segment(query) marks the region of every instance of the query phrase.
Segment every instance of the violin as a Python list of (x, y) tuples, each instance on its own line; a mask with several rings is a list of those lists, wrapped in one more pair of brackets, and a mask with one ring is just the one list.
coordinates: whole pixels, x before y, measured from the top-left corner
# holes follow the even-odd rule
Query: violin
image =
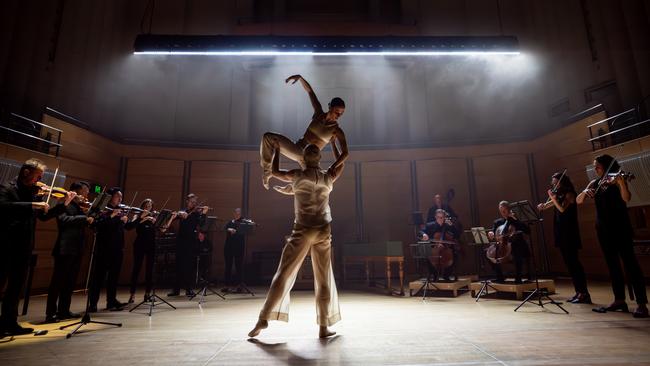
[(38, 189), (37, 193), (35, 193), (39, 196), (41, 196), (52, 193), (50, 195), (56, 198), (63, 198), (67, 195), (68, 191), (63, 188), (59, 187), (53, 187), (49, 186), (42, 182), (37, 182), (35, 185)]

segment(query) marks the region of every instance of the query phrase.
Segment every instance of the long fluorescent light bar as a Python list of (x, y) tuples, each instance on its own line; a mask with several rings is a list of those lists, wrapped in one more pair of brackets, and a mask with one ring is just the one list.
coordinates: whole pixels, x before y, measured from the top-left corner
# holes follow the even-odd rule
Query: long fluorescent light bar
[(206, 36), (176, 35), (159, 35), (143, 34), (137, 36), (134, 46), (134, 55), (194, 55), (217, 56), (423, 56), (446, 55), (515, 55), (520, 53), (517, 38), (512, 36), (484, 36), (468, 37), (460, 36), (440, 37), (406, 36), (364, 37), (334, 36), (322, 36), (318, 37), (306, 36), (232, 36), (228, 35)]

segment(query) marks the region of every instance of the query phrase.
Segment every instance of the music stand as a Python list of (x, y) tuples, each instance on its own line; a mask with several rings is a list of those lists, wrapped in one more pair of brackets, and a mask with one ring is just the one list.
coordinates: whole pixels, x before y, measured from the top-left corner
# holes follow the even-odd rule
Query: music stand
[[(551, 304), (555, 305), (568, 315), (570, 313), (561, 306), (561, 302), (558, 302), (550, 298), (548, 291), (539, 287), (539, 281), (536, 264), (536, 258), (534, 249), (532, 245), (532, 238), (531, 236), (530, 245), (530, 250), (533, 269), (533, 274), (535, 278), (536, 287), (514, 310), (515, 312), (526, 303), (529, 302), (543, 308), (547, 304)], [(530, 225), (539, 223), (541, 220), (537, 212), (529, 201), (524, 200), (515, 202), (510, 205), (510, 209), (518, 220)], [(532, 298), (536, 296), (536, 300)], [(544, 300), (548, 300), (545, 303)]]
[(244, 236), (244, 258), (242, 261), (242, 265), (240, 277), (240, 282), (237, 288), (241, 288), (252, 296), (255, 296), (254, 292), (246, 285), (244, 281), (245, 275), (245, 260), (246, 256), (247, 240), (248, 236), (254, 234), (254, 228), (258, 225), (250, 219), (245, 219), (240, 222), (238, 229)]
[[(94, 262), (96, 251), (96, 231), (93, 231), (93, 241), (90, 261), (89, 264), (88, 274), (85, 291), (87, 296), (86, 301), (86, 307), (81, 320), (64, 326), (59, 327), (60, 331), (69, 327), (76, 326), (71, 332), (66, 335), (66, 339), (68, 339), (78, 332), (81, 327), (90, 323), (115, 326), (117, 327), (121, 327), (123, 323), (116, 323), (95, 321), (91, 320), (89, 309), (90, 308), (89, 289), (89, 285), (93, 275)], [(93, 202), (88, 212), (88, 216), (96, 217), (98, 215), (105, 209), (112, 196), (102, 192)]]
[[(486, 229), (483, 227), (473, 227), (464, 232), (471, 234), (465, 236), (470, 239), (468, 242), (469, 245), (474, 245), (477, 247), (493, 243), (489, 240)], [(476, 302), (478, 302), (483, 295), (487, 295), (490, 287), (492, 289), (496, 292), (498, 290), (491, 285), (491, 280), (486, 279), (481, 281), (482, 285), (479, 291), (476, 296)]]
[[(225, 300), (224, 296), (216, 291), (210, 286), (211, 284), (208, 278), (209, 271), (211, 267), (212, 259), (212, 238), (206, 235), (205, 240), (209, 242), (209, 247), (203, 248), (200, 247), (197, 254), (196, 273), (196, 283), (202, 287), (188, 299), (191, 300), (198, 296), (200, 297), (198, 304), (200, 305), (205, 302), (205, 297), (211, 295), (215, 295)], [(205, 224), (199, 230), (206, 234), (209, 232), (217, 232), (216, 224), (219, 219), (215, 216), (208, 216)], [(205, 273), (201, 273), (201, 256), (207, 256), (209, 261)]]
[[(157, 249), (157, 245), (154, 245), (153, 261), (152, 272), (152, 292), (149, 297), (145, 299), (141, 302), (129, 310), (129, 312), (133, 312), (135, 310), (139, 307), (145, 304), (149, 306), (149, 310), (148, 314), (151, 318), (152, 312), (154, 307), (159, 305), (166, 304), (174, 310), (177, 308), (156, 294), (156, 286), (155, 269), (156, 263)], [(164, 209), (159, 213), (154, 225), (154, 227), (157, 233), (167, 221), (171, 217), (172, 213), (170, 210)]]

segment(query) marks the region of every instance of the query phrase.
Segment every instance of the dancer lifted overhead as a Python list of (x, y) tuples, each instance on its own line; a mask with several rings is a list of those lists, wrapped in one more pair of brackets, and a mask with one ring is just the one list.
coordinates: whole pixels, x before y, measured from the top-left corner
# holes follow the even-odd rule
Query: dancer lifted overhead
[(320, 169), (321, 152), (318, 146), (311, 144), (304, 147), (303, 158), (304, 168), (288, 171), (279, 169), (280, 149), (276, 147), (272, 159), (272, 173), (277, 179), (291, 183), (294, 194), (295, 219), (291, 234), (284, 247), (278, 269), (273, 279), (257, 323), (249, 333), (249, 337), (256, 337), (261, 330), (267, 328), (269, 320), (277, 320), (288, 321), (288, 314), (290, 299), (289, 293), (294, 283), (299, 269), (306, 255), (310, 254), (314, 273), (317, 316), (317, 322), (319, 326), (319, 337), (323, 338), (335, 335), (327, 328), (340, 320), (338, 297), (331, 262), (331, 231), (330, 224), (332, 220), (329, 203), (329, 196), (333, 188), (334, 181), (341, 175), (344, 166), (341, 158), (339, 165), (332, 164), (326, 172)]
[[(335, 97), (330, 102), (328, 111), (324, 112), (318, 99), (309, 83), (300, 75), (294, 75), (287, 78), (285, 82), (294, 84), (299, 80), (308, 94), (314, 111), (311, 121), (302, 138), (294, 143), (288, 137), (272, 132), (265, 133), (260, 146), (261, 164), (263, 171), (263, 184), (265, 188), (269, 189), (269, 181), (272, 176), (271, 163), (275, 149), (279, 148), (281, 154), (298, 163), (304, 168), (303, 155), (303, 149), (308, 145), (313, 144), (321, 150), (330, 143), (334, 149), (337, 141), (340, 146), (341, 154), (335, 157), (333, 168), (338, 168), (348, 156), (348, 149), (345, 134), (338, 124), (338, 120), (343, 114), (345, 110), (345, 103), (341, 98)], [(277, 188), (281, 193), (290, 194), (290, 186)]]

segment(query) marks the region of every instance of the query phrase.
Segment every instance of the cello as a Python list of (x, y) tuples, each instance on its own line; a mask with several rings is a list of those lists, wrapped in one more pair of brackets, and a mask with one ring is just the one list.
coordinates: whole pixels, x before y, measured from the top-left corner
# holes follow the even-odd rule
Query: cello
[[(440, 273), (445, 269), (451, 267), (454, 262), (453, 250), (451, 245), (457, 245), (458, 243), (452, 232), (448, 231), (444, 226), (442, 231), (434, 233), (432, 238), (430, 238), (431, 246), (431, 254), (429, 258), (430, 262), (436, 270)], [(453, 226), (450, 219), (446, 218), (445, 223), (446, 225)]]

